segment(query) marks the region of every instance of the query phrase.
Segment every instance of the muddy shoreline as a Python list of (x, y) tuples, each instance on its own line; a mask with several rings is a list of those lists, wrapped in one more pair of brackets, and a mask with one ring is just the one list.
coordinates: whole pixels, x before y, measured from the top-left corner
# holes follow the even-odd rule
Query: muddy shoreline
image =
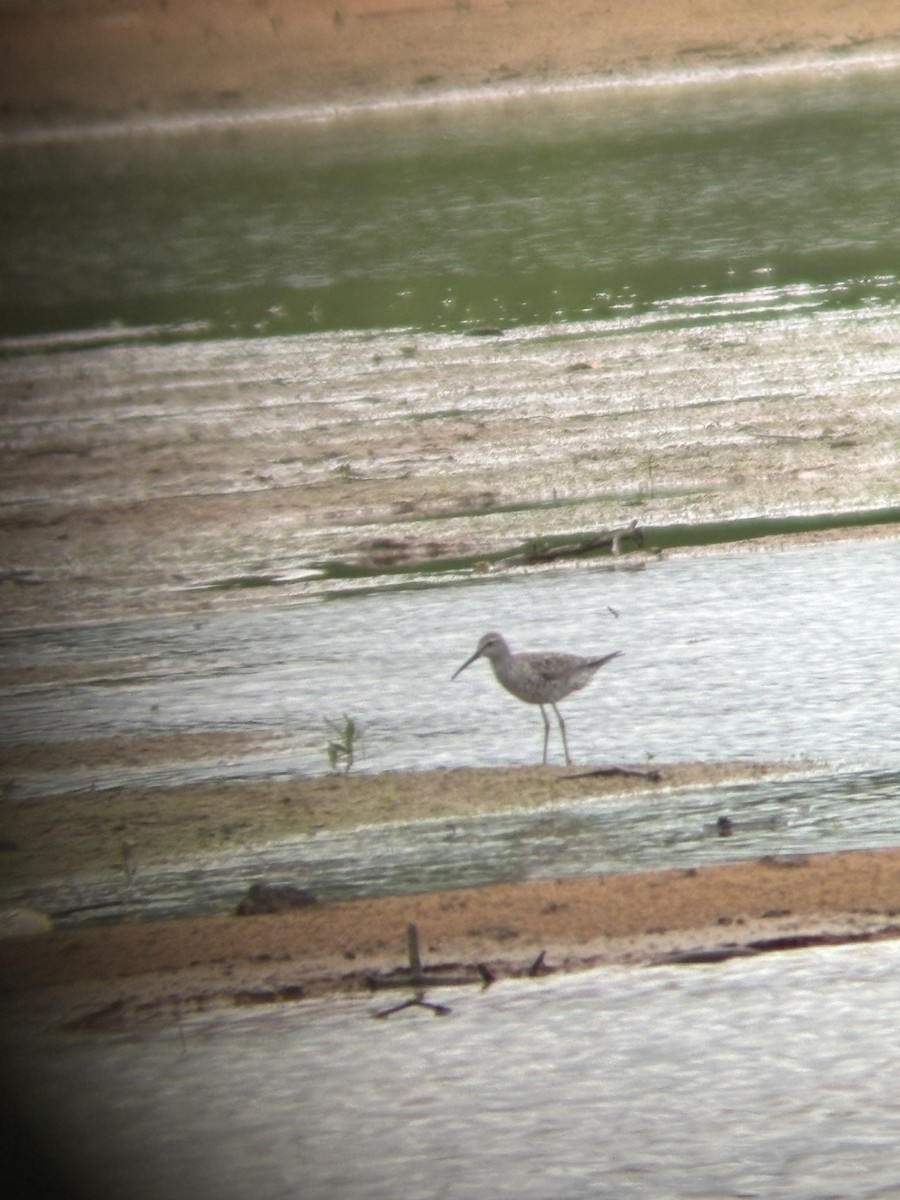
[[(217, 915), (62, 929), (0, 941), (0, 1005), (11, 1019), (33, 1028), (135, 1029), (178, 1020), (191, 1013), (231, 1005), (279, 1003), (332, 994), (364, 994), (409, 983), (406, 930), (416, 924), (428, 978), (485, 980), (582, 970), (611, 963), (716, 962), (734, 955), (899, 936), (900, 925), (900, 849), (805, 856), (774, 856), (716, 866), (513, 883), (404, 896), (324, 903), (258, 916)], [(5, 802), (4, 866), (23, 889), (61, 874), (138, 872), (199, 849), (214, 853), (304, 832), (397, 820), (538, 807), (583, 796), (632, 796), (636, 804), (659, 788), (712, 785), (802, 770), (805, 764), (659, 764), (653, 777), (640, 773), (582, 778), (562, 768), (475, 769), (300, 780), (250, 786), (190, 788)]]
[(199, 855), (268, 844), (282, 839), (390, 823), (526, 811), (587, 798), (630, 796), (638, 805), (643, 796), (675, 788), (714, 786), (813, 771), (809, 763), (636, 764), (600, 775), (559, 767), (479, 768), (323, 776), (236, 784), (215, 783), (170, 788), (94, 791), (53, 796), (17, 798), (14, 785), (3, 803), (0, 838), (17, 848), (2, 855), (6, 886), (33, 887), (61, 875), (100, 874), (121, 875), (125, 868), (132, 872)]
[[(641, 411), (586, 430), (576, 419), (561, 426), (559, 408), (594, 403), (589, 390), (604, 385), (533, 362), (556, 400), (520, 421), (503, 410), (503, 387), (513, 388), (535, 351), (511, 337), (488, 347), (482, 339), (465, 339), (466, 374), (493, 395), (477, 425), (434, 411), (441, 364), (422, 351), (422, 396), (414, 408), (389, 404), (376, 423), (354, 412), (342, 396), (295, 395), (261, 422), (247, 422), (242, 400), (234, 403), (234, 365), (243, 343), (213, 347), (208, 393), (221, 405), (218, 427), (210, 431), (165, 382), (191, 353), (153, 348), (140, 352), (155, 381), (153, 414), (136, 419), (130, 411), (130, 355), (58, 354), (54, 374), (39, 355), (0, 362), (8, 402), (0, 430), (8, 440), (0, 455), (5, 502), (0, 520), (0, 626), (8, 630), (297, 603), (332, 591), (454, 578), (445, 565), (457, 561), (456, 579), (473, 579), (486, 572), (576, 569), (580, 565), (639, 570), (672, 553), (700, 553), (697, 547), (652, 553), (652, 531), (644, 550), (527, 566), (494, 560), (541, 539), (593, 535), (637, 521), (644, 528), (707, 523), (720, 553), (727, 537), (747, 538), (744, 519), (754, 514), (872, 522), (802, 534), (731, 542), (731, 548), (769, 549), (801, 540), (898, 536), (896, 493), (893, 417), (875, 390), (848, 411), (844, 397), (773, 408), (765, 396), (721, 406), (720, 421), (732, 434), (686, 442), (678, 403), (659, 407), (651, 431)], [(106, 409), (88, 435), (72, 420), (69, 372), (78, 371), (85, 404), (103, 387)], [(389, 388), (403, 338), (387, 333), (378, 338), (386, 363), (370, 370), (369, 386)], [(647, 444), (654, 445), (655, 487), (646, 484)], [(328, 563), (364, 574), (329, 576)], [(577, 341), (565, 344), (567, 357), (583, 350)], [(444, 574), (424, 574), (440, 561)]]
[(194, 0), (181, 4), (160, 4), (155, 0), (132, 0), (124, 10), (113, 0), (30, 0), (0, 7), (0, 124), (13, 128), (133, 116), (359, 102), (387, 96), (427, 96), (459, 88), (520, 85), (667, 69), (733, 65), (765, 57), (791, 60), (864, 51), (895, 50), (900, 44), (900, 17), (892, 0), (875, 0), (863, 6), (851, 0), (801, 0), (789, 6), (755, 4), (742, 0), (726, 5), (698, 5), (691, 0), (642, 0), (638, 3), (585, 4), (580, 0), (464, 0), (327, 0)]
[[(407, 928), (411, 922), (418, 928), (422, 961), (427, 973), (469, 978), (477, 988), (489, 978), (522, 978), (557, 971), (577, 971), (614, 963), (637, 965), (659, 962), (714, 963), (739, 954), (795, 949), (808, 945), (891, 938), (900, 936), (900, 850), (791, 858), (774, 858), (705, 868), (534, 882), (307, 907), (276, 915), (123, 924), (0, 942), (0, 1004), (9, 1018), (30, 1027), (117, 1031), (178, 1022), (182, 1016), (223, 1006), (290, 1002), (330, 994), (369, 994), (380, 987), (408, 984)], [(394, 1001), (385, 991), (382, 1008)]]

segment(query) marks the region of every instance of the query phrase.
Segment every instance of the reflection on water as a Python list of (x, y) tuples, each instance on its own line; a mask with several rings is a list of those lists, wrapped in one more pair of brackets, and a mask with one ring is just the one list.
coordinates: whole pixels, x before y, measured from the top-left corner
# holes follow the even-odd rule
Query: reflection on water
[[(900, 753), (894, 733), (900, 702), (900, 666), (891, 648), (897, 625), (900, 555), (894, 541), (873, 541), (806, 547), (772, 554), (710, 555), (661, 562), (643, 571), (586, 570), (486, 581), (472, 587), (437, 588), (170, 619), (0, 635), (0, 654), (21, 667), (98, 670), (84, 681), (12, 686), (0, 696), (0, 742), (204, 730), (269, 735), (282, 739), (283, 750), (253, 759), (179, 766), (183, 779), (319, 774), (327, 770), (325, 719), (350, 714), (363, 729), (357, 762), (365, 770), (535, 763), (541, 754), (542, 726), (537, 709), (519, 703), (498, 687), (485, 663), (476, 665), (451, 684), (450, 677), (486, 629), (500, 628), (515, 649), (560, 648), (582, 653), (624, 650), (588, 688), (563, 702), (573, 757), (584, 766), (661, 761), (810, 759), (872, 768), (897, 766)], [(172, 781), (172, 766), (122, 769), (19, 781), (25, 792)], [(108, 673), (110, 661), (131, 663), (127, 671)]]
[(894, 1019), (900, 1003), (900, 942), (739, 959), (713, 967), (616, 969), (440, 995), (453, 1011), (439, 1020), (416, 1008), (382, 1022), (368, 1019), (385, 1001), (334, 1001), (185, 1019), (178, 1028), (151, 1035), (44, 1043), (29, 1060), (27, 1097), (75, 1177), (94, 1182), (98, 1199), (128, 1194), (138, 1200), (178, 1200), (213, 1194), (224, 1200), (335, 1200), (378, 1200), (403, 1194), (425, 1199), (483, 1200), (486, 1194), (538, 1200), (568, 1200), (572, 1197), (765, 1197), (769, 1200), (820, 1200), (824, 1196), (895, 1196), (900, 1194), (900, 1168), (896, 1155), (898, 1048)]
[(123, 325), (180, 339), (408, 326), (455, 330), (487, 323), (506, 326), (599, 319), (696, 303), (708, 315), (726, 309), (854, 307), (869, 300), (891, 305), (900, 293), (900, 259), (894, 231), (894, 165), (900, 153), (900, 93), (897, 71), (862, 60), (828, 70), (708, 77), (703, 86), (660, 85), (515, 97), (511, 101), (356, 114), (315, 125), (303, 122), (200, 130), (196, 135), (95, 139), (72, 145), (5, 147), (0, 197), (7, 252), (0, 270), (0, 325), (7, 336)]

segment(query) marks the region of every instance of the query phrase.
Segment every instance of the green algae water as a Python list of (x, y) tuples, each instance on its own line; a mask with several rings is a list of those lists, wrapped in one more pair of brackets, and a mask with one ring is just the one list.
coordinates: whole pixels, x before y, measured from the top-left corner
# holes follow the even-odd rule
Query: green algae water
[(891, 307), (900, 298), (900, 244), (896, 236), (896, 183), (900, 149), (900, 67), (888, 60), (860, 60), (815, 67), (605, 83), (568, 92), (496, 93), (434, 105), (394, 106), (206, 123), (154, 124), (61, 137), (7, 139), (0, 147), (0, 217), (4, 231), (0, 278), (0, 333), (8, 350), (17, 338), (68, 337), (199, 339), (396, 328), (457, 332), (536, 325), (605, 322), (637, 314), (665, 324), (752, 321), (787, 312)]

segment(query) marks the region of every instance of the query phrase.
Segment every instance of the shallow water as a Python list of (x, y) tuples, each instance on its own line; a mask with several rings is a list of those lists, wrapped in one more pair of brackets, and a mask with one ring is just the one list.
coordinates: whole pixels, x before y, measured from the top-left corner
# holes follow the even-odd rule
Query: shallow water
[[(97, 736), (206, 730), (276, 737), (281, 747), (256, 759), (177, 765), (185, 779), (322, 773), (326, 768), (327, 721), (350, 715), (362, 729), (356, 762), (362, 771), (530, 763), (540, 760), (543, 729), (538, 710), (515, 701), (497, 686), (486, 663), (478, 662), (452, 683), (450, 678), (487, 628), (502, 629), (515, 649), (558, 648), (584, 653), (623, 650), (589, 687), (563, 702), (573, 758), (586, 765), (747, 758), (757, 761), (805, 758), (866, 768), (897, 767), (900, 754), (895, 736), (900, 668), (892, 648), (900, 583), (900, 549), (887, 540), (794, 548), (773, 553), (707, 554), (652, 563), (644, 570), (589, 569), (483, 580), (471, 585), (397, 591), (239, 612), (18, 633), (0, 636), (0, 653), (22, 667), (78, 666), (85, 680), (8, 687), (2, 697), (2, 740), (72, 740)], [(173, 781), (166, 765), (19, 781), (29, 791)], [(550, 752), (560, 758), (555, 729)]]
[(715, 966), (628, 968), (432, 994), (452, 1010), (439, 1020), (416, 1008), (381, 1021), (369, 1019), (391, 1000), (314, 1002), (188, 1018), (162, 1032), (122, 1037), (56, 1037), (29, 1056), (25, 1095), (52, 1137), (53, 1160), (94, 1186), (98, 1199), (127, 1193), (139, 1200), (215, 1194), (225, 1200), (248, 1197), (373, 1200), (400, 1194), (461, 1200), (492, 1195), (568, 1200), (574, 1195), (609, 1197), (760, 1197), (783, 1200), (900, 1196), (900, 1169), (896, 1156), (898, 1048), (894, 1021), (900, 998), (900, 944), (895, 942), (738, 959)]
[(537, 325), (648, 312), (667, 318), (753, 319), (775, 311), (894, 304), (900, 288), (900, 259), (894, 235), (894, 169), (900, 146), (900, 92), (896, 61), (863, 57), (799, 68), (662, 77), (605, 87), (488, 98), (479, 103), (348, 111), (324, 121), (230, 122), (225, 129), (147, 126), (145, 134), (44, 144), (7, 142), (0, 194), (7, 247), (1, 270), (0, 329), (20, 337), (107, 327), (111, 334), (200, 338), (392, 327), (456, 330), (484, 324)]
[[(869, 541), (804, 547), (772, 553), (712, 554), (657, 563), (642, 571), (591, 570), (262, 609), (245, 613), (10, 635), (6, 647), (38, 666), (89, 661), (93, 654), (133, 664), (127, 672), (58, 685), (13, 688), (3, 698), (3, 738), (83, 738), (210, 729), (275, 739), (263, 753), (237, 751), (225, 759), (18, 776), (10, 786), (20, 796), (100, 788), (181, 784), (212, 779), (283, 779), (326, 770), (327, 719), (349, 713), (362, 729), (357, 771), (533, 763), (541, 756), (542, 728), (538, 712), (505, 694), (482, 662), (452, 682), (450, 677), (487, 625), (502, 628), (517, 647), (533, 647), (552, 630), (556, 647), (624, 651), (590, 686), (564, 702), (570, 745), (578, 767), (698, 760), (819, 764), (798, 778), (568, 803), (562, 782), (558, 805), (547, 811), (406, 824), (298, 838), (141, 869), (126, 885), (120, 875), (59, 881), (26, 895), (4, 893), (73, 921), (228, 910), (258, 877), (299, 879), (323, 899), (403, 893), (497, 881), (691, 865), (778, 853), (811, 853), (896, 845), (900, 752), (896, 738), (900, 669), (891, 647), (900, 577), (900, 550), (891, 542)], [(732, 838), (718, 837), (714, 822), (726, 814), (738, 824)], [(562, 758), (555, 729), (550, 753)]]
[[(645, 795), (567, 801), (564, 782), (560, 784), (560, 800), (546, 809), (462, 818), (399, 822), (332, 833), (326, 832), (179, 858), (164, 864), (140, 864), (126, 881), (121, 873), (63, 878), (23, 892), (0, 888), (0, 897), (10, 903), (23, 903), (52, 914), (59, 928), (138, 918), (153, 919), (233, 911), (250, 886), (260, 880), (299, 882), (322, 902), (408, 894), (497, 883), (700, 866), (771, 855), (785, 856), (892, 847), (897, 843), (896, 801), (900, 784), (900, 770), (887, 771), (847, 771), (706, 788), (664, 789)], [(716, 822), (725, 815), (732, 821), (733, 833), (722, 837)]]

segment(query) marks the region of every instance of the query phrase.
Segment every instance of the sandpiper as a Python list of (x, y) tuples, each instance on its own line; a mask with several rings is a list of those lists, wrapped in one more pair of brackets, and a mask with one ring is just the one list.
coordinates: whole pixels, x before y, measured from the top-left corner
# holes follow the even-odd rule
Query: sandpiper
[(600, 667), (623, 652), (617, 651), (598, 657), (583, 657), (571, 654), (549, 651), (512, 653), (501, 633), (491, 632), (481, 637), (475, 652), (453, 675), (453, 679), (480, 657), (488, 658), (498, 681), (505, 689), (524, 702), (539, 705), (544, 723), (543, 762), (546, 766), (550, 725), (544, 706), (549, 705), (554, 709), (559, 725), (567, 764), (571, 763), (564, 722), (556, 703), (572, 692), (585, 687)]

